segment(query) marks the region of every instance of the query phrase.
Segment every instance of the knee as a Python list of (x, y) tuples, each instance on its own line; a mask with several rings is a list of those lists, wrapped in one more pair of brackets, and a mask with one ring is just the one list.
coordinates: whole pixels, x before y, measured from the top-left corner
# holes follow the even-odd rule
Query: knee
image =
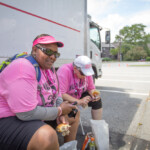
[(30, 150), (30, 148), (33, 149), (33, 148), (41, 150), (40, 149), (46, 150), (49, 149), (49, 150), (56, 149), (56, 150), (59, 149), (59, 146), (57, 134), (55, 130), (50, 126), (49, 125), (45, 125), (43, 126), (37, 130), (33, 137), (31, 139), (29, 143), (29, 147), (28, 145), (29, 149), (27, 150)]
[(42, 141), (40, 142), (45, 143), (46, 146), (49, 146), (57, 143), (58, 139), (56, 131), (51, 127), (51, 126), (47, 125), (46, 126), (40, 129), (39, 132), (39, 137), (40, 137)]

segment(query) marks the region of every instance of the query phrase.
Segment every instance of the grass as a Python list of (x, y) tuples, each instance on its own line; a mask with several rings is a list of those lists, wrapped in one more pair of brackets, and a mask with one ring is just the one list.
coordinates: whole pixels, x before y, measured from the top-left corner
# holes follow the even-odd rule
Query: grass
[(150, 67), (150, 64), (144, 64), (142, 65), (127, 65), (130, 67)]

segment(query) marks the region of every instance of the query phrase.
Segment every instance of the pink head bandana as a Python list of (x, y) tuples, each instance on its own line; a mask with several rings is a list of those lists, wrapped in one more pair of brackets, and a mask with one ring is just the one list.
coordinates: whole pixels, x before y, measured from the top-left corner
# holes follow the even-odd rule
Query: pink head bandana
[(41, 37), (35, 40), (33, 43), (32, 47), (38, 44), (46, 44), (57, 43), (58, 47), (63, 47), (64, 45), (62, 42), (58, 41), (56, 41), (54, 37), (50, 36), (45, 36)]

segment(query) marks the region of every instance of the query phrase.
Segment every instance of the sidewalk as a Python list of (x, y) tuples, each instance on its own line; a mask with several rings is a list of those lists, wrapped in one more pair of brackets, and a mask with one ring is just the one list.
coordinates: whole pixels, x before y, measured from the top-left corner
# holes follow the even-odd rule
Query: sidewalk
[[(135, 116), (134, 120), (131, 124), (126, 134), (114, 133), (116, 132), (109, 131), (109, 144), (110, 150), (150, 150), (150, 95), (146, 100), (142, 102), (139, 108), (139, 110)], [(81, 150), (82, 149), (82, 145), (84, 141), (85, 136), (82, 135), (81, 126), (79, 125), (77, 136), (77, 150)], [(84, 128), (85, 133), (93, 131), (92, 130), (89, 124), (88, 126), (83, 126)], [(61, 145), (63, 144), (62, 137), (61, 139)]]
[[(110, 137), (109, 141), (110, 145), (110, 150), (150, 150), (150, 95), (146, 100), (142, 102), (139, 108), (139, 110), (135, 117), (134, 121), (132, 122), (126, 135), (109, 131)], [(79, 124), (78, 135), (77, 133), (78, 146), (78, 150), (82, 148), (82, 144), (84, 140), (84, 136), (82, 134), (80, 125)], [(90, 126), (88, 127), (84, 126), (84, 129), (86, 133), (91, 131), (91, 127)]]
[(150, 141), (150, 96), (148, 96), (146, 100), (141, 103), (138, 113), (135, 115), (135, 119), (134, 120), (131, 124), (127, 133), (128, 135), (132, 135), (138, 138), (145, 140)]
[[(121, 134), (115, 133), (110, 131), (109, 133), (110, 135), (109, 144), (110, 150), (150, 150), (150, 141), (143, 140), (135, 137)], [(77, 150), (81, 150), (84, 139), (84, 135), (83, 137), (81, 130), (81, 128), (79, 125), (79, 128), (77, 136), (78, 145), (77, 146)], [(89, 127), (84, 127), (84, 129), (86, 133), (91, 131), (91, 128)]]

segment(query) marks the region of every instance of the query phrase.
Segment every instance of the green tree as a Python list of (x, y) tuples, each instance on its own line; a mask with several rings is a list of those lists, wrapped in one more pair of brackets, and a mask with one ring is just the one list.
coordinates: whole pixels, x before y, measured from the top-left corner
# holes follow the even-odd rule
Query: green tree
[[(118, 42), (120, 46), (120, 51), (123, 57), (123, 59), (127, 60), (128, 59), (133, 60), (133, 59), (137, 60), (135, 54), (140, 52), (137, 47), (141, 47), (144, 54), (140, 56), (144, 57), (146, 51), (146, 55), (150, 56), (150, 50), (148, 46), (148, 42), (150, 46), (150, 34), (146, 34), (145, 31), (144, 32), (146, 26), (142, 24), (133, 24), (135, 25), (127, 26), (123, 27), (119, 32), (119, 35), (116, 35), (115, 40), (115, 42)], [(140, 57), (138, 56), (137, 56), (138, 58)], [(119, 50), (118, 53), (119, 55)]]
[(122, 29), (119, 31), (119, 35), (116, 36), (116, 40), (118, 41), (121, 40), (121, 42), (130, 44), (134, 45), (138, 45), (144, 42), (144, 38), (146, 34), (144, 30), (146, 26), (142, 24), (135, 24), (131, 26), (126, 26)]
[(146, 34), (148, 35), (145, 35), (144, 40), (144, 48), (146, 51), (149, 57), (150, 55), (150, 34)]
[(145, 59), (147, 56), (147, 54), (143, 48), (144, 47), (136, 46), (135, 47), (126, 53), (124, 57), (125, 60), (129, 60), (133, 61), (134, 60), (138, 60)]
[(110, 52), (113, 56), (116, 56), (118, 53), (118, 48), (114, 48), (116, 49), (111, 49)]

